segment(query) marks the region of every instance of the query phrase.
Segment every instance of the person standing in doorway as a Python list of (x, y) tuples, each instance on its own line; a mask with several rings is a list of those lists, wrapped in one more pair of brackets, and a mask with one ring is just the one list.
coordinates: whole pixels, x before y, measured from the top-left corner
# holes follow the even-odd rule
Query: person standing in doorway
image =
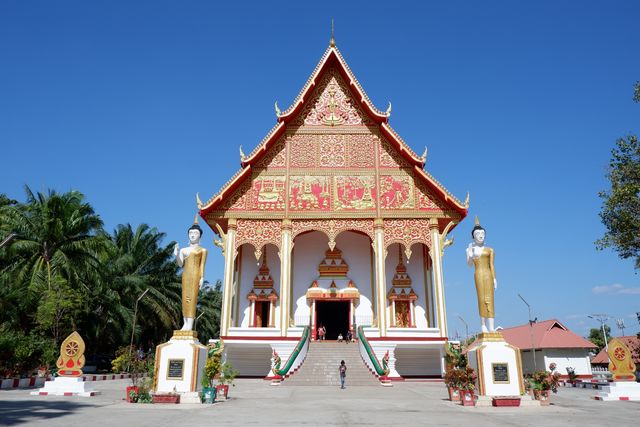
[(345, 387), (346, 373), (347, 368), (344, 360), (342, 360), (340, 365), (339, 368), (340, 381), (341, 385), (341, 389), (344, 389)]
[(324, 332), (325, 330), (322, 324), (321, 323), (317, 330), (318, 336), (318, 341), (320, 341), (320, 342), (324, 340)]

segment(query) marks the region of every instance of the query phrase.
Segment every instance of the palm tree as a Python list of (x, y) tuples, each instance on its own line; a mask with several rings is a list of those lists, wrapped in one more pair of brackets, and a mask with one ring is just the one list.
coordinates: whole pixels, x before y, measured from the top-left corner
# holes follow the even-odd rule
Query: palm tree
[(91, 308), (96, 317), (88, 320), (92, 336), (98, 340), (101, 348), (112, 352), (116, 346), (126, 344), (131, 333), (133, 309), (137, 299), (146, 289), (150, 290), (139, 303), (136, 330), (139, 342), (156, 341), (165, 338), (177, 326), (180, 313), (180, 285), (177, 274), (177, 267), (172, 259), (173, 241), (166, 246), (160, 246), (165, 234), (145, 224), (141, 224), (134, 231), (130, 224), (117, 226), (112, 235), (101, 234), (107, 245), (100, 256), (101, 270), (100, 286), (96, 289), (96, 297)]
[(20, 324), (25, 331), (30, 328), (34, 312), (37, 324), (52, 331), (55, 344), (59, 343), (63, 331), (74, 326), (73, 314), (82, 309), (83, 298), (89, 291), (91, 277), (97, 266), (96, 254), (100, 247), (100, 240), (95, 236), (102, 226), (102, 221), (89, 204), (84, 201), (84, 195), (76, 190), (61, 194), (51, 190), (46, 193), (39, 192), (35, 194), (26, 186), (26, 204), (16, 204), (4, 199), (0, 207), (0, 240), (15, 232), (16, 237), (0, 254), (0, 282), (9, 283), (9, 293), (19, 293), (19, 302), (25, 309), (20, 311), (20, 319), (11, 319)]
[(203, 342), (211, 338), (219, 338), (219, 333), (222, 299), (222, 295), (221, 288), (222, 284), (220, 280), (217, 280), (215, 286), (212, 286), (206, 281), (199, 294), (197, 312), (198, 315), (202, 315), (198, 320), (196, 324), (198, 335)]

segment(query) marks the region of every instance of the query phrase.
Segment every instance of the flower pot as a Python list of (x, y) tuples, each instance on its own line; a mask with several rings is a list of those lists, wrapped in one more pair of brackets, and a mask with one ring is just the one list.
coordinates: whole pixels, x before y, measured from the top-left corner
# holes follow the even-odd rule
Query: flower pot
[(228, 396), (229, 385), (222, 385), (220, 384), (216, 386), (217, 396), (220, 400), (225, 400), (229, 397)]
[(202, 403), (212, 404), (215, 401), (217, 393), (217, 388), (215, 387), (204, 387), (202, 391)]
[(139, 387), (135, 386), (129, 386), (127, 387), (126, 388), (126, 401), (130, 403), (134, 403), (133, 402), (131, 399), (131, 391), (134, 391), (136, 395), (139, 394)]
[(534, 390), (534, 396), (536, 400), (540, 401), (540, 405), (543, 406), (549, 406), (550, 404), (550, 395), (549, 390)]
[(460, 401), (460, 390), (456, 388), (452, 387), (447, 387), (448, 389), (449, 397), (450, 401), (452, 401), (456, 402)]
[(466, 406), (475, 406), (475, 403), (474, 392), (470, 390), (460, 390), (461, 405)]
[(154, 394), (152, 397), (152, 403), (157, 404), (157, 403), (161, 403), (178, 404), (180, 401), (180, 395), (178, 394)]

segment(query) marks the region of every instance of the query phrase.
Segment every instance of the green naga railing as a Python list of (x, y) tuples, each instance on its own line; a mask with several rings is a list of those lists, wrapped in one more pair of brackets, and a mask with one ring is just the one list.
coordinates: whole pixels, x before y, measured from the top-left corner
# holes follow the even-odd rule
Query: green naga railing
[(305, 326), (300, 340), (291, 354), (285, 365), (282, 369), (280, 368), (281, 364), (281, 360), (279, 356), (274, 350), (274, 366), (272, 367), (272, 371), (276, 376), (284, 377), (289, 371), (302, 350), (303, 350), (304, 346), (308, 344), (310, 335), (310, 326)]
[(388, 351), (385, 355), (382, 360), (383, 366), (380, 366), (379, 362), (366, 337), (363, 330), (363, 326), (359, 326), (357, 330), (359, 341), (364, 348), (378, 376), (383, 377), (389, 374), (388, 361), (389, 358)]

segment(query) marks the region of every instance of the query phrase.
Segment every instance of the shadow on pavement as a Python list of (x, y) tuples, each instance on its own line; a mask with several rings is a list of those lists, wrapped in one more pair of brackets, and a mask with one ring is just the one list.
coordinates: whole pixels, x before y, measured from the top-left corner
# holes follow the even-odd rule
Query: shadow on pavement
[(13, 400), (11, 401), (0, 401), (0, 426), (12, 426), (44, 419), (52, 419), (70, 415), (81, 409), (91, 407), (97, 406), (78, 402), (58, 401), (20, 400)]

